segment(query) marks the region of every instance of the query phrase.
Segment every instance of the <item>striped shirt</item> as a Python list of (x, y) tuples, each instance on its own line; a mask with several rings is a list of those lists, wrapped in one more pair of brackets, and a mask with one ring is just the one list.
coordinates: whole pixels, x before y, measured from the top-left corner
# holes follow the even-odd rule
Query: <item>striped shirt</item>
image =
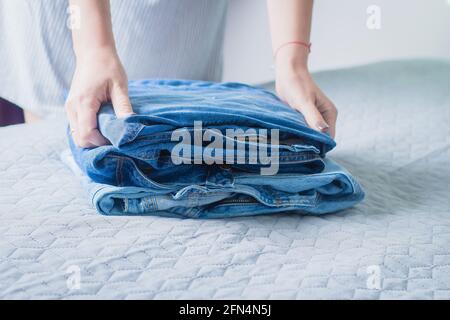
[[(220, 81), (222, 72), (222, 48), (227, 0), (111, 0), (111, 9), (114, 32), (119, 55), (130, 79), (155, 78), (175, 78)], [(67, 26), (69, 21), (68, 0), (0, 0), (0, 80), (0, 97), (8, 100), (31, 112), (44, 117), (51, 114), (63, 112), (64, 97), (69, 88), (75, 66), (70, 30)]]

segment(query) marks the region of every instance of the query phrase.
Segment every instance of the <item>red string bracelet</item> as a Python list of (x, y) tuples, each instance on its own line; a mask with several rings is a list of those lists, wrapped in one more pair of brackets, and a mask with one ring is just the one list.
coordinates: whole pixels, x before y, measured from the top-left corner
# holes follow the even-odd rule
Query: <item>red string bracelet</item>
[(286, 46), (291, 45), (299, 45), (304, 47), (307, 49), (309, 54), (311, 52), (311, 48), (312, 44), (311, 43), (307, 43), (300, 41), (290, 41), (285, 43), (284, 43), (278, 47), (275, 51), (274, 55), (274, 59), (276, 59), (276, 57), (279, 51)]

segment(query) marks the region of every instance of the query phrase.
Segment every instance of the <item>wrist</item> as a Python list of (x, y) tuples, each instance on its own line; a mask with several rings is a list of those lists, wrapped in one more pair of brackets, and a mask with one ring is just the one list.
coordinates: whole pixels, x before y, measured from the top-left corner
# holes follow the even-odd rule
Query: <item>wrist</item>
[(114, 45), (103, 45), (99, 46), (91, 46), (75, 51), (75, 55), (77, 64), (79, 64), (94, 60), (110, 61), (119, 60), (118, 56), (117, 51)]
[(299, 46), (286, 46), (276, 54), (275, 59), (275, 67), (277, 71), (282, 70), (283, 72), (296, 73), (303, 73), (305, 72), (309, 73), (308, 68), (308, 62), (309, 50), (303, 47)]

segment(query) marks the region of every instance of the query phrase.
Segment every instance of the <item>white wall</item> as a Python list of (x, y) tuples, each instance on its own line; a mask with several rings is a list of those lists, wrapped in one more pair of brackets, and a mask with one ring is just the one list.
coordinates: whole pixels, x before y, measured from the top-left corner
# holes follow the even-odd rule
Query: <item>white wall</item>
[[(315, 0), (312, 39), (313, 44), (309, 67), (314, 71), (362, 64), (387, 59), (422, 57), (429, 57), (450, 59), (450, 0)], [(265, 0), (230, 0), (225, 43), (225, 59), (224, 80), (257, 83), (273, 80), (272, 55)], [(367, 26), (368, 13), (367, 8), (372, 5), (377, 5), (381, 10), (381, 30), (370, 30)]]

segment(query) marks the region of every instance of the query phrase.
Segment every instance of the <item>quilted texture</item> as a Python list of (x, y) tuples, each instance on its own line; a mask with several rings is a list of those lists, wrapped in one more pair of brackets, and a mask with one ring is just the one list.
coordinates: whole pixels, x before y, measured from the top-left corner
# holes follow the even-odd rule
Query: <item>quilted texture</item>
[[(450, 125), (450, 64), (436, 61), (406, 61), (381, 63), (349, 69), (319, 73), (314, 76), (339, 108), (338, 148), (329, 155), (348, 168), (359, 180), (367, 192), (366, 201), (352, 209), (335, 214), (317, 217), (288, 214), (220, 220), (182, 220), (154, 217), (106, 217), (96, 214), (89, 204), (78, 181), (59, 159), (60, 152), (66, 148), (64, 120), (53, 120), (34, 125), (21, 125), (0, 129), (0, 298), (64, 298), (68, 299), (125, 298), (264, 298), (395, 299), (399, 298), (450, 299)], [(74, 266), (80, 270), (80, 289), (70, 287), (70, 271)], [(379, 271), (379, 286), (368, 286), (374, 269)]]

